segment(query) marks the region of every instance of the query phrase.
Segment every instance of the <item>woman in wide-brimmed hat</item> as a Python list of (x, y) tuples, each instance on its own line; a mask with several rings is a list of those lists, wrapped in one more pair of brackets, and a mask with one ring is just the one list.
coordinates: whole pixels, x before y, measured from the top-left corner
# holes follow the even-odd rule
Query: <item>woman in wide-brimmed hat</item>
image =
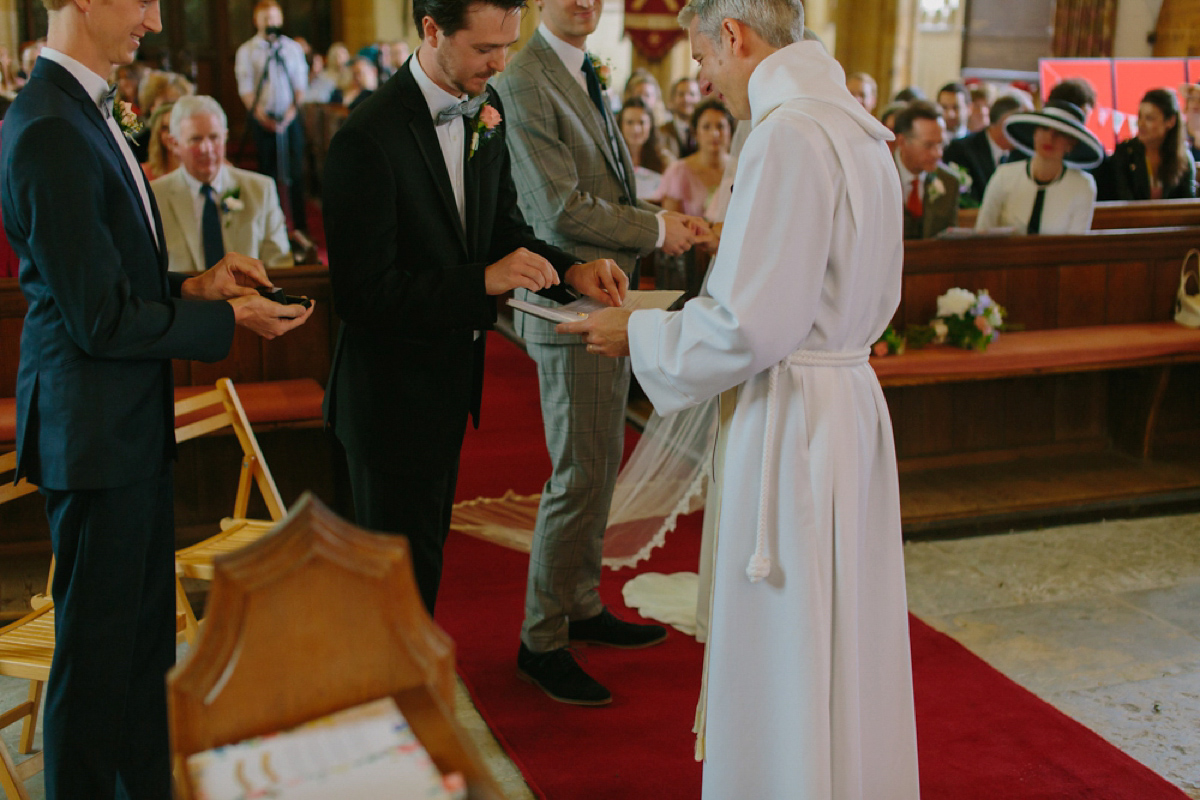
[(1103, 162), (1104, 151), (1099, 141), (1084, 125), (1084, 114), (1079, 107), (1065, 101), (1049, 101), (1041, 111), (1012, 113), (1004, 122), (1005, 133), (1017, 149), (1028, 154), (1030, 160), (1000, 165), (987, 184), (975, 229), (1012, 228), (1020, 233), (1043, 234), (1085, 233), (1090, 229), (1096, 194), (1095, 180), (1085, 171)]

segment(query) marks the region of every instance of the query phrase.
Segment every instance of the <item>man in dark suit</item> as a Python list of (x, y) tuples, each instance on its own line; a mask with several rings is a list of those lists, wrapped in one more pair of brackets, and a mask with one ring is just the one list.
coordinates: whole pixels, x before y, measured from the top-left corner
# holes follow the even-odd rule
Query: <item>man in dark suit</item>
[(48, 42), (3, 125), (2, 201), (4, 226), (20, 262), (19, 279), (29, 307), (23, 330), (17, 386), (17, 473), (39, 486), (44, 496), (56, 561), (53, 589), (56, 618), (56, 649), (47, 688), (44, 736), (47, 798), (161, 800), (171, 793), (164, 678), (174, 659), (173, 400), (170, 358), (217, 361), (228, 353), (236, 323), (272, 337), (303, 323), (311, 312), (270, 303), (249, 287), (268, 283), (260, 262), (232, 254), (207, 273), (189, 278), (166, 272), (167, 251), (155, 202), (122, 131), (122, 107), (115, 105), (106, 80), (114, 65), (131, 63), (142, 36), (161, 29), (157, 3), (143, 0), (43, 0), (49, 12)]
[(969, 191), (976, 201), (982, 201), (985, 188), (996, 168), (1011, 152), (1013, 146), (1004, 132), (1003, 123), (1008, 115), (1019, 110), (1032, 110), (1023, 99), (1013, 95), (1003, 95), (993, 102), (989, 112), (990, 124), (984, 129), (952, 141), (945, 149), (944, 160), (950, 164), (956, 164), (967, 170), (971, 180)]
[(347, 451), (357, 522), (369, 528), (408, 536), (418, 587), (428, 611), (433, 612), (442, 566), (442, 547), (449, 528), (461, 444), (469, 414), (478, 426), (486, 329), (496, 320), (496, 297), (518, 287), (541, 292), (561, 302), (571, 298), (564, 285), (609, 304), (620, 304), (628, 277), (608, 258), (586, 262), (537, 239), (518, 209), (505, 140), (504, 109), (486, 80), (504, 68), (508, 47), (518, 40), (521, 0), (417, 0), (413, 16), (425, 39), (415, 55), (353, 114), (332, 141), (326, 163), (324, 205), (334, 303), (343, 322), (326, 397), (326, 419)]
[(958, 211), (959, 182), (954, 174), (940, 163), (943, 152), (943, 139), (945, 128), (940, 108), (929, 101), (915, 100), (896, 114), (894, 131), (896, 135), (894, 158), (900, 178), (905, 199), (904, 210), (904, 239), (932, 238), (943, 230), (956, 224)]

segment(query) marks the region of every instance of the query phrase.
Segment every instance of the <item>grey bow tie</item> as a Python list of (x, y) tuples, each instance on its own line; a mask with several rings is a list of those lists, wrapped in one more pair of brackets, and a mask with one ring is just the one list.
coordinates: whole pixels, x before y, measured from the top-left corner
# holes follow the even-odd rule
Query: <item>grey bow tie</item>
[(436, 120), (437, 125), (446, 124), (461, 116), (469, 119), (475, 117), (487, 100), (487, 94), (484, 93), (446, 108), (438, 112)]
[(118, 86), (114, 84), (108, 88), (108, 90), (99, 100), (99, 107), (106, 120), (112, 116), (113, 106), (118, 93)]

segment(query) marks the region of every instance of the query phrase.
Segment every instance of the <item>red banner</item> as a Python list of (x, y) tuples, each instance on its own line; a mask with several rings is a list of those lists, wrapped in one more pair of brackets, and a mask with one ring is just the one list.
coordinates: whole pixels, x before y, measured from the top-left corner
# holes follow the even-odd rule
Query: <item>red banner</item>
[(624, 19), (625, 31), (640, 54), (648, 60), (657, 61), (663, 58), (686, 32), (679, 27), (677, 16), (684, 4), (685, 0), (625, 0), (625, 12)]

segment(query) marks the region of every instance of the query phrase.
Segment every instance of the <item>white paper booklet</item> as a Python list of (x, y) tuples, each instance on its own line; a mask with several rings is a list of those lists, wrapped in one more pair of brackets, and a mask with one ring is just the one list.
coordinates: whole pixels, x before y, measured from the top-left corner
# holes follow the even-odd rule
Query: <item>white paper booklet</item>
[(461, 789), (462, 777), (458, 772), (443, 778), (391, 698), (383, 698), (306, 724), (292, 730), (253, 739), (193, 755), (186, 762), (199, 800), (249, 800), (253, 798), (278, 798), (282, 800), (328, 800), (332, 798), (396, 797), (417, 800), (453, 800), (466, 794), (446, 788)]
[[(609, 307), (589, 297), (583, 297), (565, 305), (549, 307), (511, 298), (506, 301), (508, 305), (520, 311), (554, 322), (573, 322), (585, 319), (591, 313)], [(631, 290), (626, 293), (626, 298), (621, 307), (629, 310), (648, 309), (667, 309), (684, 293), (680, 290)]]

